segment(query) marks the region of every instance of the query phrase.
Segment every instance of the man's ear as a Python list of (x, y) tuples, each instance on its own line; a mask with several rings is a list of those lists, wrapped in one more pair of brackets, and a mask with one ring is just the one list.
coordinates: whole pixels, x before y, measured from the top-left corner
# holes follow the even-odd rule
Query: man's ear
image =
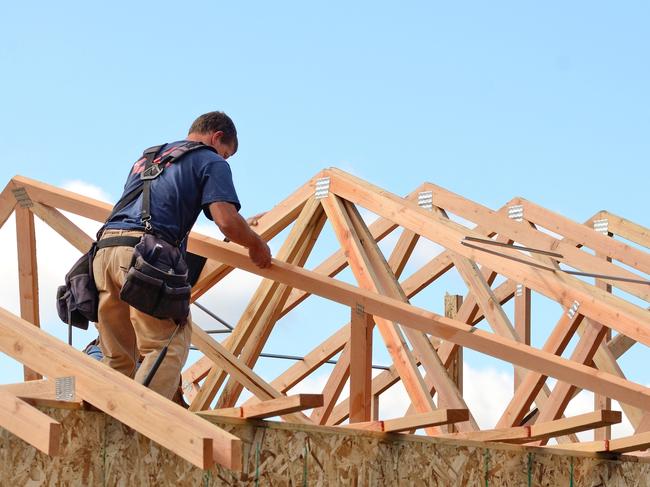
[(215, 131), (217, 132), (213, 132), (210, 139), (211, 145), (215, 146), (219, 140), (223, 137), (224, 133), (223, 131)]

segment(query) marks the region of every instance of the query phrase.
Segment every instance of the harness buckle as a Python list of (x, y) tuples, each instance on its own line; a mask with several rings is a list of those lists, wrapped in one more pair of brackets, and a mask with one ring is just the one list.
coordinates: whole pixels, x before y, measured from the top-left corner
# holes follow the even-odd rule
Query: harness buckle
[(140, 176), (140, 180), (146, 181), (147, 180), (152, 180), (156, 178), (163, 172), (164, 168), (163, 164), (154, 164), (144, 169)]

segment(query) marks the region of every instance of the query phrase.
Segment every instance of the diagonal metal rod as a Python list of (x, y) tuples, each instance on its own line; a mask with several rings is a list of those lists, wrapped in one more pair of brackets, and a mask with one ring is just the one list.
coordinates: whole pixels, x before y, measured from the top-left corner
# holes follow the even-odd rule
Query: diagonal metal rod
[(477, 237), (466, 236), (464, 239), (466, 241), (470, 241), (483, 243), (491, 245), (509, 248), (519, 250), (531, 252), (558, 258), (562, 260), (563, 256), (557, 253), (539, 249), (527, 247), (519, 245), (513, 244), (509, 244), (488, 239), (477, 238)]
[(194, 301), (193, 305), (195, 305), (201, 310), (220, 323), (224, 326), (229, 330), (232, 331), (233, 327), (231, 325), (208, 309), (197, 302), (199, 301)]

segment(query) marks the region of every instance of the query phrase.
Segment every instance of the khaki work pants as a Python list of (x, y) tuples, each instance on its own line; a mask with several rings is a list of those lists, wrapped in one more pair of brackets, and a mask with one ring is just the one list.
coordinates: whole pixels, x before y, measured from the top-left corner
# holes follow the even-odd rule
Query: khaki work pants
[[(103, 362), (127, 376), (132, 377), (138, 382), (143, 383), (160, 352), (168, 342), (176, 327), (172, 319), (159, 319), (144, 313), (130, 306), (120, 299), (119, 295), (132, 259), (133, 248), (125, 246), (101, 248), (94, 257), (93, 268), (95, 282), (99, 292), (98, 327), (100, 337), (99, 345), (104, 355)], [(179, 386), (179, 377), (188, 355), (191, 338), (191, 327), (189, 324), (180, 328), (169, 347), (166, 355), (149, 386), (153, 390), (170, 399), (173, 397)], [(126, 230), (104, 230), (102, 237), (129, 236), (141, 236), (142, 232)], [(136, 372), (136, 364), (140, 356), (144, 357), (140, 366)]]

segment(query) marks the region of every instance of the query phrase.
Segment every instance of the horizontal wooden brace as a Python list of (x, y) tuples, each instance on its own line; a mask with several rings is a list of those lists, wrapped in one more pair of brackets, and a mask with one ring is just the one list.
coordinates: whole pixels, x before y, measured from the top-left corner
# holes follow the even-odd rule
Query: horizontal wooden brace
[(246, 405), (239, 407), (217, 409), (198, 412), (200, 416), (208, 417), (213, 416), (219, 416), (243, 418), (265, 418), (284, 415), (308, 409), (319, 407), (323, 405), (323, 394), (297, 394), (264, 401), (251, 405)]
[(369, 431), (390, 432), (399, 432), (466, 421), (470, 418), (468, 409), (438, 409), (429, 412), (410, 415), (402, 418), (354, 423), (343, 425), (341, 427), (352, 429), (357, 429)]

